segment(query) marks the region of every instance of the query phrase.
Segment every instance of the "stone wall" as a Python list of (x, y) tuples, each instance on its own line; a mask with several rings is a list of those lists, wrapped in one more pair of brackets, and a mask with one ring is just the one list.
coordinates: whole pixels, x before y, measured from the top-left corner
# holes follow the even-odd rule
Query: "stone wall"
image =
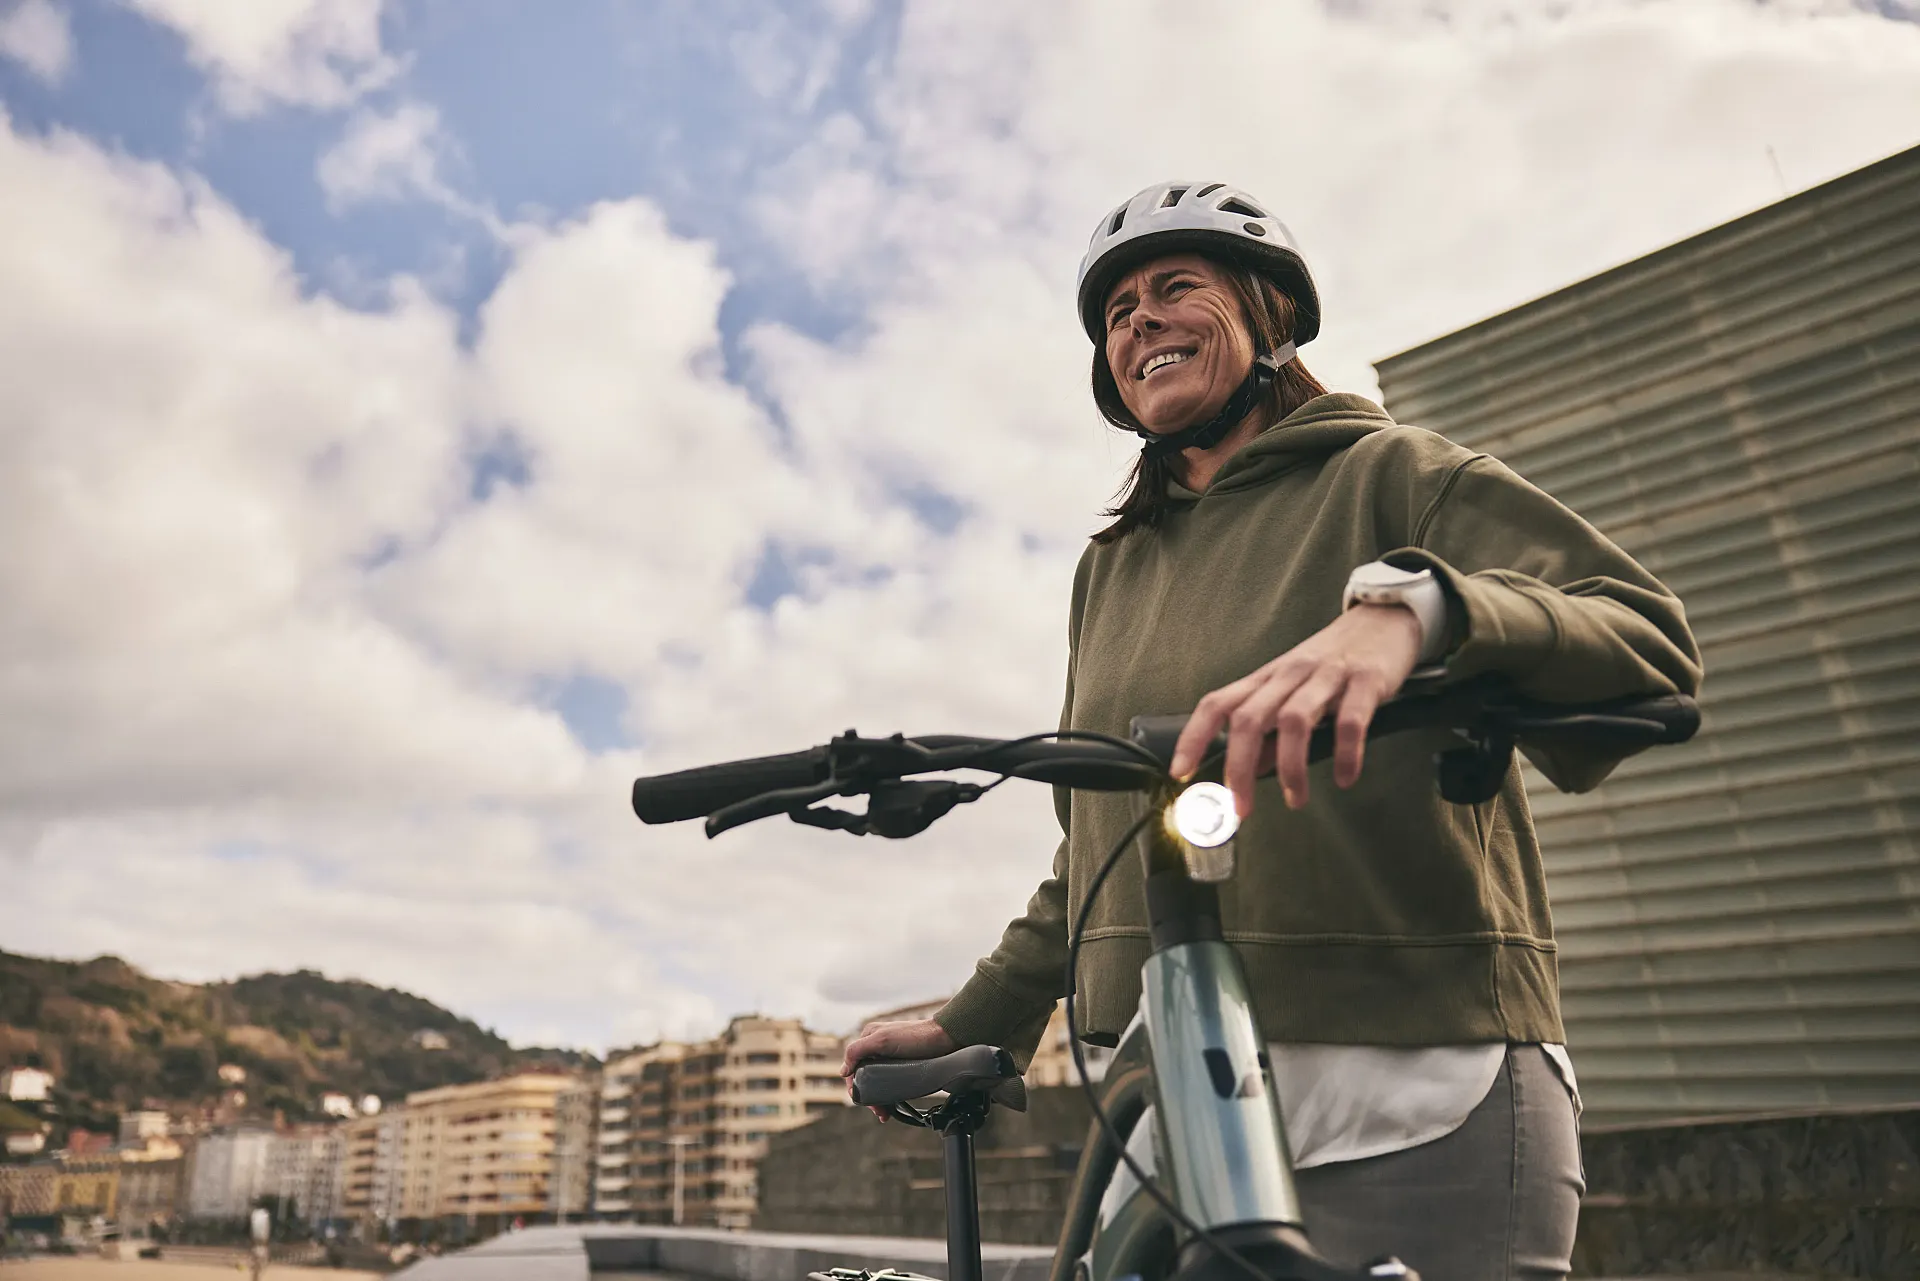
[[(1582, 1141), (1589, 1185), (1575, 1254), (1576, 1276), (1749, 1272), (1920, 1281), (1920, 1106), (1839, 1114), (1746, 1119), (1588, 1132)], [(939, 1136), (896, 1124), (880, 1125), (862, 1109), (849, 1109), (774, 1139), (760, 1169), (760, 1209), (754, 1227), (769, 1231), (940, 1237), (945, 1231)], [(977, 1140), (983, 1239), (1014, 1244), (1053, 1245), (1089, 1116), (1077, 1088), (1034, 1089), (1028, 1114), (997, 1111)]]
[(1582, 1136), (1588, 1185), (1575, 1257), (1577, 1274), (1627, 1276), (1666, 1272), (1773, 1271), (1802, 1275), (1913, 1280), (1920, 1269), (1920, 1106), (1908, 1108), (1609, 1129)]
[[(892, 1122), (883, 1125), (862, 1107), (831, 1112), (803, 1128), (773, 1136), (759, 1169), (759, 1206), (754, 1223), (755, 1230), (906, 1237), (942, 1237), (945, 1231), (942, 1139), (929, 1131)], [(975, 1141), (983, 1240), (1010, 1244), (1052, 1245), (1057, 1238), (1064, 1202), (1091, 1116), (1077, 1087), (1033, 1089), (1028, 1113), (996, 1109)]]

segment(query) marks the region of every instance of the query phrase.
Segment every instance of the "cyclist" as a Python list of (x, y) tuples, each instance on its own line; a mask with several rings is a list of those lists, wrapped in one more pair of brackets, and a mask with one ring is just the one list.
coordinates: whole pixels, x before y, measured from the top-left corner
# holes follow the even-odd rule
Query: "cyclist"
[[(1326, 392), (1296, 354), (1321, 328), (1320, 296), (1286, 229), (1251, 196), (1219, 183), (1153, 185), (1101, 219), (1080, 269), (1079, 316), (1093, 343), (1092, 394), (1105, 419), (1145, 441), (1128, 486), (1081, 558), (1074, 580), (1064, 727), (1125, 734), (1130, 716), (1196, 710), (1173, 765), (1190, 772), (1220, 727), (1230, 733), (1224, 775), (1242, 815), (1237, 878), (1222, 894), (1227, 933), (1247, 967), (1293, 1151), (1308, 1231), (1323, 1254), (1349, 1265), (1391, 1251), (1434, 1281), (1566, 1275), (1583, 1183), (1577, 1141), (1578, 1086), (1564, 1047), (1545, 879), (1517, 764), (1492, 802), (1453, 807), (1436, 795), (1430, 761), (1445, 735), (1410, 733), (1363, 747), (1372, 712), (1421, 664), (1442, 663), (1449, 678), (1502, 672), (1523, 695), (1560, 703), (1698, 690), (1701, 665), (1679, 601), (1642, 567), (1575, 514), (1492, 459), (1393, 419), (1361, 395)], [(1048, 877), (967, 983), (931, 1019), (870, 1026), (847, 1047), (846, 1071), (866, 1057), (919, 1058), (982, 1042), (1030, 1055), (1061, 992), (1067, 927), (1094, 865), (1131, 821), (1130, 801), (1113, 793), (1058, 793), (1064, 835)], [(1135, 1012), (1148, 941), (1141, 874), (1127, 862), (1105, 887), (1089, 919), (1076, 986), (1086, 1039), (1111, 1045)], [(1571, 791), (1595, 787), (1618, 762), (1600, 748), (1533, 752), (1547, 778)], [(1307, 732), (1329, 715), (1338, 724), (1330, 791), (1308, 776)]]

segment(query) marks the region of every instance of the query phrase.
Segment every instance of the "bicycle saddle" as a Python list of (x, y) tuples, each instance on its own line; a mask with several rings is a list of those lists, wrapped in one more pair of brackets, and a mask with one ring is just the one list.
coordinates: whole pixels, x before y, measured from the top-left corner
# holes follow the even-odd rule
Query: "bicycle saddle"
[(862, 1063), (853, 1074), (852, 1097), (856, 1104), (884, 1108), (941, 1092), (953, 1095), (984, 1091), (994, 1102), (1020, 1112), (1027, 1109), (1027, 1091), (1010, 1054), (997, 1046), (970, 1046), (940, 1057), (921, 1060), (870, 1060)]

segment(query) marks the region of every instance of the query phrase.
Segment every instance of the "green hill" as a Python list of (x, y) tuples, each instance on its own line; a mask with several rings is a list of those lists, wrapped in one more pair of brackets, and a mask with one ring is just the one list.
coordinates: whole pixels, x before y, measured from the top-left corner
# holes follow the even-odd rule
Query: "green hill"
[(374, 1094), (391, 1103), (413, 1090), (480, 1080), (507, 1071), (537, 1066), (580, 1067), (595, 1064), (592, 1056), (571, 1050), (515, 1049), (495, 1034), (418, 996), (357, 981), (332, 980), (312, 971), (252, 976), (229, 982), (199, 985), (156, 980), (113, 956), (73, 963), (0, 953), (0, 1066), (36, 1065), (58, 1078), (58, 1111), (70, 1123), (105, 1127), (122, 1111), (144, 1106), (201, 1107), (217, 1102), (223, 1088), (216, 1069), (227, 1062), (245, 1068), (248, 1111), (266, 1114), (279, 1110), (290, 1119), (318, 1118), (321, 1093)]

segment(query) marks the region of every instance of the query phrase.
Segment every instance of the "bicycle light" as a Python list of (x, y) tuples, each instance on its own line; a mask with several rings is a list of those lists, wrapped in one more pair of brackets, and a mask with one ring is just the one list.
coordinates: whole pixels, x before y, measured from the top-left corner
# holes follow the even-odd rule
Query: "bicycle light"
[(1224, 881), (1233, 875), (1235, 859), (1231, 842), (1240, 825), (1231, 791), (1219, 783), (1204, 781), (1191, 784), (1182, 790), (1167, 809), (1168, 824), (1183, 842), (1188, 873), (1194, 880), (1206, 882)]

